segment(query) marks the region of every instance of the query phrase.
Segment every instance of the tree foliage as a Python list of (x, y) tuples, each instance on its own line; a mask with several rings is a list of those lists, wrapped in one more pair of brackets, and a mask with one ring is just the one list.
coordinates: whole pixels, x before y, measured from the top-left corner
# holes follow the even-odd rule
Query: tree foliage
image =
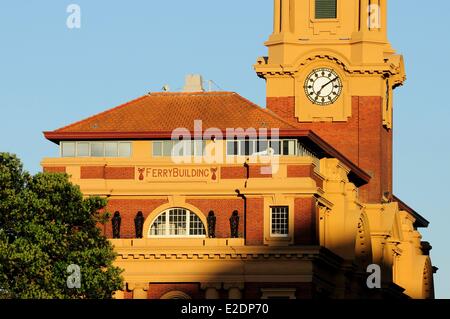
[[(40, 173), (34, 176), (24, 171), (21, 162), (16, 156), (6, 153), (0, 153), (0, 298), (21, 298), (96, 299), (111, 298), (113, 292), (122, 288), (121, 270), (112, 264), (116, 256), (110, 243), (100, 232), (97, 223), (106, 218), (98, 212), (106, 206), (106, 200), (98, 197), (84, 198), (78, 186), (71, 184), (66, 174), (52, 174)], [(67, 281), (71, 274), (67, 269), (71, 264), (80, 266), (81, 285), (79, 289), (69, 288)]]

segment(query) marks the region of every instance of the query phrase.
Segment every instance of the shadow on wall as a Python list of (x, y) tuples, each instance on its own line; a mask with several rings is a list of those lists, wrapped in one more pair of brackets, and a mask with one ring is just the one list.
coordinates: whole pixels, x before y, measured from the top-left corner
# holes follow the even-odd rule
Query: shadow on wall
[[(263, 218), (259, 219), (259, 223), (248, 223), (245, 217), (255, 216), (255, 211), (250, 211), (242, 198), (238, 198), (230, 204), (230, 200), (191, 200), (181, 209), (166, 201), (145, 200), (131, 205), (120, 200), (112, 200), (108, 209), (121, 208), (120, 234), (118, 234), (117, 218), (109, 223), (106, 234), (117, 238), (112, 241), (119, 255), (116, 264), (125, 270), (126, 291), (121, 296), (126, 298), (173, 299), (193, 298), (198, 299), (259, 299), (263, 298), (336, 299), (406, 298), (402, 288), (392, 283), (392, 270), (381, 269), (388, 276), (381, 276), (381, 289), (369, 289), (367, 285), (367, 266), (373, 262), (369, 234), (363, 218), (359, 219), (352, 239), (333, 247), (333, 251), (349, 251), (349, 246), (355, 253), (352, 259), (344, 259), (330, 250), (320, 246), (318, 209), (309, 216), (300, 216), (298, 220), (314, 221), (305, 228), (304, 224), (297, 222), (293, 233), (307, 233), (288, 242), (264, 245), (263, 231), (255, 231), (255, 227), (263, 230)], [(179, 210), (194, 213), (205, 227), (201, 237), (178, 238), (169, 234), (177, 231), (174, 223), (192, 226)], [(166, 232), (164, 236), (148, 238), (150, 229), (159, 230), (153, 226), (156, 220), (164, 222), (160, 230)], [(139, 210), (145, 204), (153, 204), (153, 212)], [(162, 213), (166, 213), (176, 208), (177, 214), (161, 219)], [(143, 230), (143, 239), (136, 239), (136, 227)], [(216, 227), (213, 231), (211, 224), (213, 219)], [(217, 238), (207, 238), (214, 232)], [(141, 217), (140, 211), (145, 220), (143, 226)], [(209, 218), (213, 211), (215, 219)], [(125, 238), (117, 239), (123, 233)], [(263, 207), (258, 207), (261, 215)]]

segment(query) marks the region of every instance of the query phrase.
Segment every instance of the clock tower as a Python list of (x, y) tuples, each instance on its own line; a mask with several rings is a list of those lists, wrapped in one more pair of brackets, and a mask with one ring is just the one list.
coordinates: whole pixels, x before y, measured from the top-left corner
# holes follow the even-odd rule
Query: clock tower
[(265, 44), (268, 48), (268, 57), (259, 58), (255, 66), (258, 76), (265, 79), (267, 84), (267, 108), (288, 121), (303, 129), (310, 129), (320, 136), (344, 155), (371, 175), (371, 182), (360, 190), (361, 200), (368, 203), (378, 203), (392, 197), (392, 133), (393, 127), (392, 90), (404, 83), (405, 77), (403, 58), (393, 50), (387, 38), (387, 0), (274, 0), (274, 31)]

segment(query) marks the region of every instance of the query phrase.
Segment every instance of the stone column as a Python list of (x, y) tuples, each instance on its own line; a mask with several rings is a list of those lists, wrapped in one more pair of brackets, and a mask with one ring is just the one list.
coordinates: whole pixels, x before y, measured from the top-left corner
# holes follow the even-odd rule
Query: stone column
[(380, 13), (381, 31), (385, 37), (386, 36), (387, 28), (387, 4), (386, 0), (380, 0)]
[(274, 34), (276, 34), (280, 33), (281, 27), (280, 25), (281, 21), (280, 16), (281, 18), (281, 13), (280, 9), (281, 0), (274, 0)]
[(369, 9), (369, 0), (361, 0), (361, 4), (360, 21), (361, 31), (367, 31), (369, 26), (369, 15), (368, 17)]
[(240, 289), (235, 287), (228, 289), (228, 299), (237, 300), (242, 299), (242, 294)]
[(133, 291), (133, 299), (148, 299), (148, 295), (147, 293), (149, 286), (149, 284), (147, 283), (129, 283), (128, 285), (128, 289)]
[(217, 289), (212, 287), (208, 288), (207, 288), (205, 292), (205, 299), (219, 299), (219, 293)]
[(243, 299), (242, 298), (242, 291), (244, 288), (244, 284), (242, 283), (227, 283), (225, 284), (224, 285), (224, 289), (227, 290), (228, 290), (228, 299), (235, 300)]
[(202, 283), (201, 285), (201, 289), (205, 290), (205, 299), (220, 299), (219, 290), (221, 289), (222, 285), (221, 283)]
[(133, 299), (144, 299), (142, 300), (148, 299), (147, 291), (141, 288), (137, 288), (133, 290)]
[(281, 32), (284, 33), (289, 33), (290, 31), (290, 0), (280, 0), (282, 1), (281, 16)]
[(116, 291), (113, 294), (113, 299), (125, 299), (125, 295), (124, 291), (120, 290)]

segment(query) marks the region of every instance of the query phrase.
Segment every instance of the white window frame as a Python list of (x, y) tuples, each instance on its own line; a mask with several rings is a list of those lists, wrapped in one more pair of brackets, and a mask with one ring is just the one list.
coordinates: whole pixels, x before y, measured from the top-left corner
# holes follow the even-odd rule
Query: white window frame
[[(133, 154), (133, 143), (130, 141), (119, 141), (118, 144), (118, 158), (131, 158)], [(120, 145), (122, 144), (128, 144), (130, 152), (128, 156), (120, 156)]]
[[(195, 157), (203, 157), (206, 149), (207, 141), (205, 140), (199, 140), (193, 139), (195, 140), (188, 140), (184, 141), (180, 140), (164, 140), (152, 141), (152, 157), (160, 158), (165, 157), (170, 157), (174, 156), (179, 157), (184, 157), (188, 156)], [(179, 142), (183, 143), (183, 154), (173, 154), (174, 146)], [(170, 155), (164, 153), (164, 143), (171, 143), (170, 150), (171, 148)], [(161, 155), (156, 155), (155, 152), (156, 147), (158, 147), (160, 151)], [(201, 148), (199, 153), (199, 146), (201, 143)], [(189, 152), (186, 151), (189, 150)]]
[[(76, 157), (77, 151), (77, 143), (73, 141), (61, 141), (60, 144), (60, 157), (65, 158), (71, 158)], [(74, 144), (74, 156), (64, 156), (64, 145), (67, 144)]]
[[(78, 141), (76, 143), (76, 157), (81, 158), (85, 158), (90, 157), (91, 153), (90, 144), (90, 142)], [(88, 150), (87, 155), (78, 155), (79, 151), (79, 144), (87, 144)]]
[[(273, 154), (273, 156), (297, 156), (299, 148), (297, 139), (273, 139), (267, 138), (269, 139), (263, 139), (260, 141), (256, 139), (245, 140), (243, 139), (230, 140), (226, 140), (226, 157), (247, 156), (252, 156), (257, 155), (263, 151), (258, 152), (258, 146), (259, 142), (267, 142), (270, 149), (272, 143), (276, 143), (276, 142), (280, 143), (279, 154)], [(292, 154), (283, 154), (284, 147), (283, 146), (284, 142), (293, 142), (294, 150)], [(245, 154), (245, 149), (241, 148), (244, 141), (249, 141), (252, 145), (253, 153), (248, 155)], [(237, 155), (229, 154), (229, 143), (237, 144)]]
[[(288, 238), (289, 236), (290, 217), (289, 206), (271, 206), (270, 209), (270, 220), (269, 218), (270, 226), (270, 236), (273, 238)], [(285, 234), (278, 234), (274, 233), (273, 226), (273, 219), (274, 209), (281, 209), (279, 208), (283, 208), (287, 210), (286, 213), (287, 214), (286, 219), (286, 225), (287, 233)]]
[[(150, 225), (148, 232), (148, 238), (194, 238), (192, 239), (199, 238), (207, 238), (207, 230), (205, 225), (199, 216), (193, 212), (187, 209), (178, 207), (167, 209), (159, 214), (155, 217)], [(186, 235), (170, 235), (170, 220), (169, 215), (170, 211), (177, 209), (185, 211), (187, 215), (186, 218)], [(190, 219), (191, 215), (196, 216), (200, 221), (203, 227), (205, 235), (190, 235)], [(165, 235), (151, 235), (152, 228), (155, 222), (165, 213), (165, 225), (164, 229)]]
[[(60, 157), (65, 158), (131, 158), (133, 153), (133, 145), (132, 141), (60, 141)], [(114, 156), (106, 156), (106, 143), (112, 143), (117, 144), (117, 154)], [(91, 150), (92, 144), (102, 144), (103, 148), (103, 156), (92, 156), (92, 152)], [(73, 143), (75, 147), (74, 152), (74, 156), (64, 156), (64, 145), (68, 143)], [(130, 152), (128, 156), (120, 156), (120, 152), (119, 152), (121, 144), (128, 144), (129, 146)], [(78, 155), (78, 150), (79, 144), (88, 144), (88, 155)]]
[[(119, 151), (119, 143), (117, 142), (112, 142), (106, 141), (108, 142), (104, 142), (104, 157), (110, 157), (114, 158), (118, 157)], [(107, 144), (114, 145), (115, 145), (116, 150), (115, 155), (111, 156), (107, 156)]]

